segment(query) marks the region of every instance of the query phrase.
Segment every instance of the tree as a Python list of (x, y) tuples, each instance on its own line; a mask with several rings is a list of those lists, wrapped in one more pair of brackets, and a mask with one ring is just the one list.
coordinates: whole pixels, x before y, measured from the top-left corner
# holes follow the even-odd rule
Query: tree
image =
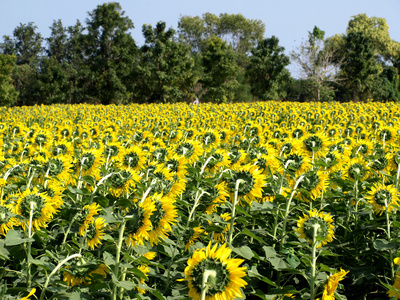
[(234, 100), (235, 90), (238, 88), (239, 84), (236, 78), (239, 68), (236, 62), (236, 55), (231, 46), (227, 45), (227, 43), (218, 37), (212, 37), (207, 40), (204, 51), (202, 53), (203, 76), (201, 81), (204, 92), (202, 98), (207, 101), (211, 101), (219, 103), (223, 103)]
[(166, 22), (158, 22), (154, 28), (150, 25), (143, 25), (143, 34), (145, 38), (145, 43), (141, 50), (141, 58), (136, 77), (137, 78), (136, 89), (138, 92), (136, 96), (137, 100), (141, 102), (177, 102), (187, 100), (193, 97), (193, 91), (194, 85), (197, 79), (193, 70), (195, 62), (191, 55), (189, 47), (181, 43), (177, 42), (174, 38), (175, 31), (171, 28), (166, 30)]
[(34, 64), (38, 62), (43, 50), (42, 47), (43, 38), (42, 38), (41, 34), (36, 32), (37, 28), (32, 21), (31, 23), (25, 24), (20, 23), (20, 25), (14, 29), (13, 33), (13, 37), (7, 36), (3, 36), (4, 40), (3, 46), (3, 54), (16, 55), (16, 65), (29, 64)]
[(16, 103), (20, 105), (29, 105), (37, 103), (41, 100), (39, 86), (37, 80), (37, 75), (39, 68), (39, 63), (43, 53), (42, 44), (43, 40), (41, 34), (36, 32), (37, 28), (32, 22), (25, 24), (20, 24), (13, 32), (13, 37), (8, 36), (4, 36), (4, 42), (2, 46), (3, 54), (16, 55), (16, 66), (13, 70), (12, 76), (15, 88), (18, 93), (18, 97)]
[(342, 69), (347, 76), (347, 83), (352, 87), (353, 101), (360, 99), (362, 100), (370, 97), (372, 91), (374, 86), (374, 81), (377, 79), (380, 72), (376, 59), (372, 39), (370, 38), (360, 31), (361, 32), (349, 32), (346, 37), (346, 54), (345, 59), (342, 65)]
[(400, 55), (400, 44), (390, 38), (389, 31), (389, 27), (384, 18), (369, 17), (365, 14), (354, 15), (349, 22), (345, 35), (336, 35), (329, 39), (329, 44), (334, 45), (340, 49), (336, 54), (336, 62), (340, 62), (340, 76), (346, 91), (353, 100), (364, 100), (373, 98), (378, 100), (392, 98), (396, 98), (395, 92), (393, 95), (393, 89), (396, 85), (396, 79), (389, 74), (393, 71), (383, 71), (394, 67), (398, 67), (398, 62)]
[(91, 73), (88, 79), (89, 83), (87, 87), (86, 93), (90, 100), (95, 102), (99, 101), (103, 104), (116, 103), (121, 103), (127, 100), (127, 85), (128, 79), (132, 72), (132, 67), (135, 63), (136, 45), (132, 37), (128, 31), (134, 27), (132, 22), (129, 18), (124, 16), (125, 12), (122, 9), (119, 3), (111, 2), (96, 6), (98, 7), (89, 14), (87, 21), (87, 35), (84, 36), (83, 44), (85, 48), (85, 53)]
[(284, 48), (279, 45), (279, 41), (277, 37), (273, 36), (271, 38), (265, 39), (259, 42), (256, 48), (251, 51), (250, 61), (246, 71), (246, 76), (251, 88), (251, 93), (259, 99), (266, 100), (277, 100), (283, 98), (283, 82), (290, 79), (289, 71), (285, 68), (290, 62), (289, 58), (284, 53)]
[(220, 14), (219, 16), (209, 13), (204, 13), (202, 18), (197, 16), (193, 17), (189, 16), (182, 16), (178, 23), (178, 31), (181, 39), (189, 44), (192, 48), (193, 52), (201, 52), (206, 45), (208, 39), (215, 36), (220, 38), (227, 42), (238, 55), (237, 57), (239, 64), (243, 67), (245, 67), (247, 63), (247, 54), (253, 47), (257, 45), (258, 41), (262, 39), (265, 31), (265, 25), (259, 20), (246, 19), (242, 14)]
[(48, 44), (46, 52), (48, 57), (52, 57), (61, 63), (62, 62), (67, 61), (68, 55), (68, 32), (66, 28), (62, 24), (62, 20), (53, 21), (53, 25), (50, 27), (51, 32), (50, 37), (46, 39)]
[(6, 55), (0, 54), (0, 106), (9, 106), (13, 105), (17, 98), (18, 94), (15, 89), (12, 83), (12, 79), (11, 74), (16, 62), (16, 56)]
[(313, 31), (309, 33), (307, 41), (302, 43), (296, 52), (292, 50), (291, 55), (292, 60), (299, 66), (300, 74), (301, 78), (308, 81), (314, 91), (311, 95), (312, 99), (317, 101), (324, 100), (332, 100), (334, 95), (332, 88), (331, 82), (336, 82), (338, 71), (338, 63), (334, 60), (338, 57), (335, 56), (338, 50), (331, 45), (330, 46), (326, 46), (324, 38), (325, 32), (321, 30), (315, 25)]

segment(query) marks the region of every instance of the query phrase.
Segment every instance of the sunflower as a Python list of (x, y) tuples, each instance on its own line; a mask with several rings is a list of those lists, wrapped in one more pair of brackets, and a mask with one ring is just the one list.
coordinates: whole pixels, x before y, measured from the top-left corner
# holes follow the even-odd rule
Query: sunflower
[(221, 168), (225, 169), (229, 167), (230, 163), (228, 153), (229, 152), (224, 149), (219, 148), (214, 151), (211, 152), (210, 156), (212, 157), (208, 162), (206, 166), (206, 169), (211, 172), (219, 172)]
[(302, 175), (303, 177), (298, 186), (299, 191), (300, 189), (300, 198), (308, 203), (310, 197), (313, 201), (318, 197), (320, 197), (323, 192), (325, 192), (329, 184), (328, 178), (330, 174), (319, 171), (308, 171)]
[(88, 225), (85, 232), (87, 240), (88, 245), (91, 249), (92, 250), (100, 244), (101, 244), (101, 238), (102, 240), (105, 234), (104, 231), (105, 223), (105, 219), (104, 219), (100, 217), (99, 218), (93, 219), (92, 220)]
[(353, 151), (353, 156), (357, 156), (359, 154), (366, 156), (371, 155), (373, 150), (373, 143), (367, 140), (363, 140), (354, 144), (353, 146), (352, 153)]
[(136, 185), (136, 182), (139, 182), (141, 178), (139, 174), (136, 171), (132, 170), (121, 170), (117, 172), (114, 172), (108, 179), (111, 187), (110, 188), (110, 193), (116, 197), (119, 197), (125, 193), (129, 193), (132, 192)]
[(53, 156), (66, 155), (74, 156), (74, 147), (72, 143), (68, 141), (62, 141), (53, 145), (50, 150)]
[(317, 247), (321, 247), (332, 241), (334, 236), (334, 228), (332, 216), (328, 213), (323, 212), (319, 212), (315, 209), (305, 214), (303, 213), (304, 217), (300, 217), (297, 223), (298, 228), (296, 231), (300, 236), (300, 238), (306, 239), (309, 243), (313, 243), (314, 228), (317, 227), (317, 232), (315, 238), (317, 242)]
[(184, 272), (186, 276), (184, 280), (188, 281), (189, 293), (189, 297), (196, 300), (200, 300), (202, 290), (205, 289), (206, 299), (211, 300), (225, 300), (243, 297), (241, 290), (248, 283), (242, 278), (246, 276), (246, 267), (238, 267), (245, 261), (242, 259), (235, 259), (229, 258), (232, 250), (224, 244), (218, 248), (218, 243), (211, 247), (211, 241), (206, 248), (198, 249), (193, 253), (192, 257), (188, 259), (186, 268)]
[(203, 145), (207, 147), (210, 145), (213, 145), (218, 147), (220, 143), (219, 134), (214, 130), (208, 130), (203, 133), (201, 137), (201, 141), (205, 144)]
[(67, 155), (62, 155), (64, 156), (59, 156), (51, 158), (50, 158), (44, 163), (43, 167), (43, 171), (46, 175), (47, 178), (49, 176), (58, 178), (63, 183), (67, 184), (71, 182), (71, 174), (68, 172), (73, 169), (72, 168), (72, 157), (71, 157)]
[(36, 291), (36, 288), (35, 288), (31, 289), (31, 290), (28, 295), (19, 299), (20, 300), (30, 300), (30, 297), (34, 295)]
[(368, 164), (369, 167), (379, 173), (380, 175), (387, 174), (389, 170), (389, 159), (388, 161), (389, 156), (387, 155), (381, 154), (383, 155), (374, 155), (376, 156), (372, 158)]
[[(228, 211), (228, 213), (224, 213), (220, 215), (220, 217), (225, 223), (223, 227), (222, 231), (218, 232), (213, 232), (212, 236), (213, 240), (221, 243), (225, 243), (226, 241), (226, 236), (230, 229), (230, 223), (231, 215)], [(213, 225), (213, 224), (210, 220), (209, 222), (209, 226)], [(219, 224), (214, 222), (215, 225), (219, 225)]]
[(298, 151), (290, 154), (286, 156), (282, 159), (282, 167), (294, 173), (297, 178), (299, 176), (308, 170), (311, 166), (311, 157), (306, 153), (302, 151)]
[(149, 240), (150, 236), (149, 233), (152, 229), (151, 216), (156, 209), (154, 201), (151, 200), (149, 196), (142, 203), (134, 202), (127, 208), (126, 215), (131, 217), (127, 221), (125, 230), (129, 237), (126, 240), (126, 244), (130, 247), (135, 247), (138, 245), (143, 245), (145, 240)]
[(278, 152), (280, 153), (280, 157), (283, 153), (285, 155), (289, 155), (292, 151), (295, 152), (301, 150), (302, 146), (301, 140), (293, 138), (288, 138), (286, 139), (280, 140), (277, 144)]
[(378, 133), (378, 138), (383, 142), (388, 144), (390, 142), (395, 140), (396, 136), (396, 131), (394, 127), (390, 126), (383, 126), (379, 128)]
[(349, 271), (345, 271), (342, 269), (340, 269), (340, 272), (334, 274), (329, 277), (328, 281), (324, 287), (323, 295), (322, 296), (322, 300), (335, 300), (335, 296), (334, 294), (338, 286), (339, 281), (343, 280), (345, 276), (349, 273)]
[(7, 205), (0, 205), (0, 235), (6, 236), (8, 230), (13, 229), (14, 226), (18, 226), (19, 223), (17, 218), (13, 216), (13, 214), (11, 208)]
[(77, 171), (79, 175), (91, 175), (95, 173), (99, 168), (99, 167), (103, 162), (104, 164), (104, 158), (102, 157), (101, 150), (97, 149), (91, 149), (87, 150), (84, 150), (79, 156), (75, 164), (77, 168), (76, 171)]
[(243, 163), (245, 162), (246, 158), (246, 154), (245, 150), (233, 148), (228, 154), (230, 163), (230, 168), (240, 168)]
[(211, 185), (207, 186), (203, 189), (204, 193), (201, 198), (200, 205), (204, 206), (204, 208), (207, 214), (210, 214), (215, 211), (220, 204), (224, 203), (229, 196), (228, 187), (226, 182), (222, 182), (216, 185)]
[(46, 181), (44, 186), (39, 187), (39, 192), (41, 193), (45, 192), (53, 200), (54, 206), (57, 209), (61, 207), (64, 203), (63, 198), (63, 192), (66, 188), (66, 186), (62, 183), (61, 182), (54, 179), (50, 179)]
[(77, 222), (79, 225), (79, 232), (83, 237), (85, 233), (85, 232), (89, 226), (89, 224), (93, 222), (94, 218), (94, 216), (98, 214), (101, 209), (100, 205), (94, 202), (93, 204), (87, 205), (82, 208), (82, 210), (78, 211), (77, 216)]
[[(143, 274), (147, 276), (147, 275), (150, 271), (149, 267), (146, 265), (141, 265), (136, 269), (139, 269)], [(137, 286), (137, 290), (141, 295), (145, 294), (147, 290), (139, 287), (139, 285)], [(140, 283), (143, 284), (145, 283), (145, 279), (144, 278), (140, 278)]]
[(326, 150), (329, 144), (329, 140), (328, 137), (321, 133), (315, 133), (304, 137), (303, 142), (304, 150), (311, 154), (315, 157), (320, 157)]
[(187, 140), (183, 142), (182, 142), (177, 145), (175, 149), (175, 153), (185, 158), (186, 159), (186, 163), (191, 164), (199, 159), (199, 158), (203, 153), (203, 148), (201, 144), (198, 141), (194, 140)]
[(146, 162), (146, 156), (144, 152), (138, 147), (136, 146), (132, 146), (131, 148), (125, 149), (122, 158), (121, 163), (121, 167), (123, 166), (126, 168), (130, 168), (137, 171), (140, 171), (143, 167)]
[(374, 185), (366, 198), (372, 206), (377, 214), (380, 215), (386, 211), (388, 212), (395, 211), (398, 205), (399, 199), (397, 195), (397, 190), (395, 186), (391, 185), (387, 186), (383, 184), (379, 183), (376, 185)]
[(254, 199), (262, 197), (262, 188), (265, 182), (265, 177), (258, 168), (257, 166), (248, 164), (236, 169), (233, 169), (231, 178), (228, 181), (228, 186), (230, 189), (233, 197), (235, 190), (237, 181), (241, 180), (238, 190), (238, 197), (244, 200), (250, 204)]
[(168, 232), (172, 231), (171, 225), (175, 224), (177, 221), (178, 213), (176, 208), (172, 200), (168, 197), (164, 197), (160, 194), (156, 194), (150, 197), (153, 202), (154, 200), (155, 209), (150, 218), (152, 229), (149, 233), (149, 240), (151, 245), (157, 244), (161, 238), (163, 240), (168, 237)]
[(279, 160), (275, 159), (277, 158), (272, 155), (268, 155), (263, 153), (258, 153), (255, 159), (254, 160), (254, 164), (255, 166), (256, 164), (263, 174), (267, 175), (269, 170), (273, 173), (281, 168), (280, 167)]
[(201, 240), (201, 236), (204, 232), (206, 234), (204, 229), (200, 228), (202, 227), (200, 226), (196, 227), (188, 227), (186, 230), (185, 234), (183, 235), (185, 243), (185, 250), (188, 251), (191, 245), (194, 245), (200, 238)]
[[(398, 270), (395, 277), (395, 281), (393, 285), (393, 287), (395, 290), (390, 289), (387, 293), (390, 298), (396, 297), (393, 299), (398, 300), (400, 299), (400, 292), (396, 290), (400, 290), (400, 270)], [(396, 257), (394, 260), (394, 262), (396, 265), (400, 265), (400, 257)]]
[(66, 267), (63, 276), (63, 281), (67, 283), (67, 285), (72, 287), (77, 285), (90, 284), (94, 278), (93, 274), (94, 275), (100, 275), (106, 278), (108, 273), (108, 268), (106, 265), (102, 264), (86, 263), (84, 259), (79, 259), (71, 264), (71, 265)]
[(185, 158), (180, 156), (175, 153), (171, 156), (167, 158), (165, 162), (165, 166), (175, 174), (178, 178), (182, 178), (183, 179), (186, 175), (187, 173), (186, 162)]
[(343, 170), (344, 174), (343, 173), (344, 178), (347, 178), (353, 181), (360, 180), (364, 179), (367, 176), (368, 172), (368, 168), (365, 162), (362, 157), (357, 157), (350, 159), (350, 161), (344, 166)]
[(31, 190), (27, 189), (22, 193), (20, 194), (16, 204), (12, 209), (12, 213), (19, 215), (23, 218), (21, 225), (24, 227), (30, 223), (30, 216), (32, 211), (32, 227), (38, 229), (47, 227), (47, 223), (51, 221), (53, 217), (58, 211), (57, 209), (58, 205), (55, 201), (44, 192), (40, 193), (36, 187)]

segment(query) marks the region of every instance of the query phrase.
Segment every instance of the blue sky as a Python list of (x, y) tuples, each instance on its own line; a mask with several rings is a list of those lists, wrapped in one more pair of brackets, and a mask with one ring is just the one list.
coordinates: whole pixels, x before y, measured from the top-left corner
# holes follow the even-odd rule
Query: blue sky
[[(180, 16), (200, 16), (204, 13), (208, 12), (218, 15), (222, 13), (235, 14), (241, 13), (245, 18), (261, 20), (266, 26), (265, 37), (277, 36), (287, 53), (295, 49), (313, 28), (314, 24), (326, 32), (326, 37), (345, 32), (347, 25), (352, 16), (365, 12), (370, 17), (384, 17), (390, 27), (389, 33), (393, 39), (400, 42), (400, 0), (337, 0), (333, 1), (315, 0), (248, 0), (244, 1), (234, 0), (133, 0), (120, 0), (119, 2), (128, 17), (133, 21), (135, 27), (131, 33), (138, 46), (143, 45), (144, 40), (141, 29), (143, 24), (150, 24), (154, 26), (159, 21), (165, 21), (167, 26), (176, 29)], [(78, 18), (84, 24), (89, 12), (94, 10), (96, 6), (108, 1), (84, 0), (70, 0), (66, 1), (48, 0), (0, 0), (0, 42), (4, 35), (11, 35), (15, 27), (22, 23), (34, 22), (43, 37), (47, 38), (50, 33), (49, 28), (55, 20), (61, 19), (64, 26), (70, 26), (75, 24)]]

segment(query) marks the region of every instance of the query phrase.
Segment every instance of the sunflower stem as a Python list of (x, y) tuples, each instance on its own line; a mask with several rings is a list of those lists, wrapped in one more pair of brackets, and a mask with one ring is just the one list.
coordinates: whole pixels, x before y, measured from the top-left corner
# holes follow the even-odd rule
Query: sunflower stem
[(206, 294), (208, 290), (207, 282), (209, 277), (212, 276), (212, 277), (216, 277), (216, 275), (217, 275), (215, 270), (209, 270), (207, 268), (203, 274), (202, 279), (201, 293), (201, 297), (200, 300), (205, 300), (206, 298)]
[(196, 193), (194, 204), (191, 211), (190, 212), (187, 223), (187, 227), (189, 227), (190, 222), (196, 209), (199, 204), (199, 201), (202, 196), (202, 195), (206, 193), (204, 190), (200, 189), (202, 191), (199, 196), (199, 189)]
[[(114, 274), (116, 279), (119, 280), (119, 270), (120, 258), (123, 240), (126, 223), (126, 219), (124, 218), (123, 218), (119, 231), (119, 235), (117, 247), (116, 257), (116, 261), (114, 269)], [(114, 284), (113, 288), (113, 292), (112, 299), (115, 300), (117, 299), (117, 285)], [(122, 296), (123, 292), (123, 288), (120, 289), (120, 293)]]
[(398, 187), (399, 180), (400, 174), (400, 162), (398, 165), (396, 179), (396, 183), (395, 186), (397, 190)]
[(29, 241), (27, 243), (27, 288), (30, 288), (31, 286), (31, 247), (32, 243), (30, 240), (32, 236), (32, 231), (33, 211), (33, 202), (31, 202), (30, 205), (30, 214), (28, 230), (28, 237)]
[(81, 254), (77, 253), (72, 255), (71, 255), (66, 258), (59, 263), (52, 271), (48, 277), (47, 278), (41, 293), (39, 300), (42, 300), (44, 296), (51, 277), (63, 266), (66, 262), (76, 257), (81, 257)]
[(312, 225), (313, 229), (313, 240), (311, 257), (312, 257), (311, 271), (310, 286), (310, 299), (313, 300), (315, 299), (316, 290), (315, 289), (316, 268), (317, 255), (316, 254), (316, 247), (317, 249), (319, 243), (317, 240), (317, 236), (318, 230), (321, 226), (317, 223)]
[(293, 190), (289, 199), (286, 204), (286, 208), (285, 213), (283, 220), (282, 230), (281, 234), (280, 245), (280, 250), (282, 250), (284, 243), (286, 232), (286, 228), (288, 216), (291, 204), (291, 202), (293, 198), (297, 188), (301, 181), (304, 177), (304, 175), (301, 175), (296, 182), (294, 186)]
[(236, 179), (235, 187), (234, 198), (232, 210), (231, 215), (230, 226), (229, 230), (229, 234), (228, 243), (231, 248), (232, 246), (232, 240), (234, 228), (235, 215), (236, 211), (236, 206), (238, 202), (238, 198), (239, 186), (241, 183), (246, 182), (242, 179), (238, 179), (237, 181)]
[(76, 213), (70, 222), (66, 232), (65, 233), (64, 238), (62, 244), (63, 245), (65, 244), (66, 240), (71, 228), (72, 228), (72, 226), (77, 215)]
[[(385, 211), (387, 230), (387, 238), (390, 243), (391, 240), (391, 225), (389, 217), (389, 210), (386, 196), (385, 199)], [(395, 278), (394, 271), (394, 267), (393, 254), (391, 250), (389, 249), (389, 257), (391, 272), (391, 278), (393, 282), (394, 276)]]

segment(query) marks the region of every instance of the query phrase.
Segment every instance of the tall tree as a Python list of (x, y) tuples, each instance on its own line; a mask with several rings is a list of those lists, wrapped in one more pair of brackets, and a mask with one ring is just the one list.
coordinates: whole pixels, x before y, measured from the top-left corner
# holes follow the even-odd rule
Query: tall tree
[(341, 67), (343, 72), (347, 75), (347, 83), (351, 89), (352, 93), (353, 101), (360, 100), (365, 100), (370, 97), (377, 80), (380, 72), (380, 68), (377, 62), (372, 39), (366, 35), (361, 31), (357, 32), (350, 32), (347, 34), (345, 39), (346, 43), (346, 55)]
[(13, 37), (9, 36), (3, 36), (4, 40), (3, 47), (3, 54), (16, 55), (17, 60), (16, 61), (17, 65), (28, 64), (33, 64), (38, 62), (43, 50), (42, 45), (43, 39), (40, 33), (37, 33), (37, 26), (32, 22), (26, 24), (21, 24), (14, 29), (13, 33)]
[(16, 62), (16, 56), (6, 55), (0, 54), (0, 106), (9, 106), (13, 105), (17, 98), (18, 93), (16, 91), (12, 83), (12, 79), (11, 75)]
[(239, 84), (236, 78), (238, 74), (239, 70), (236, 60), (236, 54), (230, 45), (218, 37), (215, 36), (208, 39), (202, 54), (203, 76), (201, 80), (202, 86), (204, 93), (202, 97), (205, 100), (219, 103), (223, 103), (231, 101), (234, 99), (236, 89), (238, 88)]
[(13, 71), (12, 76), (15, 88), (19, 95), (16, 103), (22, 105), (29, 105), (37, 103), (41, 100), (40, 89), (37, 80), (37, 75), (39, 68), (39, 63), (43, 53), (42, 45), (43, 39), (40, 33), (37, 32), (37, 27), (31, 22), (27, 24), (21, 24), (14, 29), (12, 37), (8, 36), (4, 36), (4, 42), (2, 46), (2, 52), (5, 54), (16, 55), (16, 66)]
[(132, 71), (132, 67), (135, 61), (136, 45), (132, 37), (129, 33), (130, 29), (134, 28), (132, 21), (126, 16), (119, 3), (113, 2), (98, 5), (96, 9), (89, 13), (89, 17), (87, 20), (87, 34), (84, 39), (85, 53), (88, 58), (87, 62), (91, 71), (90, 82), (87, 93), (92, 101), (98, 101), (103, 104), (116, 103), (121, 103), (126, 101), (127, 93), (127, 79), (130, 75)]
[(48, 56), (52, 57), (61, 63), (67, 60), (68, 52), (68, 33), (67, 28), (64, 27), (61, 20), (54, 21), (50, 28), (51, 32), (50, 37), (46, 39), (48, 44), (46, 51)]
[(181, 17), (178, 23), (178, 31), (181, 39), (189, 44), (192, 48), (194, 52), (201, 52), (207, 44), (207, 40), (211, 37), (216, 36), (224, 40), (231, 46), (234, 51), (238, 53), (237, 58), (240, 66), (245, 67), (247, 63), (247, 55), (250, 50), (257, 45), (257, 42), (262, 39), (265, 31), (265, 25), (261, 20), (246, 19), (242, 14), (221, 14), (218, 16), (210, 13), (206, 13), (201, 17), (197, 16), (193, 17), (189, 16), (185, 16)]
[(284, 53), (284, 47), (279, 46), (279, 39), (273, 35), (271, 38), (264, 39), (258, 43), (257, 47), (251, 50), (250, 62), (246, 70), (246, 76), (250, 85), (252, 94), (260, 100), (276, 100), (281, 99), (285, 96), (283, 91), (284, 81), (290, 80), (290, 76), (289, 72), (285, 67), (290, 64), (290, 59)]
[(312, 99), (317, 101), (324, 100), (332, 100), (334, 96), (334, 91), (333, 93), (331, 82), (336, 82), (338, 74), (338, 64), (335, 60), (338, 49), (335, 49), (332, 45), (328, 46), (325, 45), (325, 32), (320, 29), (315, 25), (313, 31), (308, 33), (308, 40), (302, 43), (299, 47), (297, 51), (291, 51), (291, 59), (299, 66), (300, 75), (302, 79), (307, 80), (315, 93), (311, 93)]
[(145, 38), (145, 43), (141, 50), (141, 61), (137, 70), (136, 97), (137, 101), (152, 102), (177, 102), (185, 100), (191, 97), (196, 79), (194, 68), (195, 61), (191, 56), (189, 47), (175, 40), (174, 37), (175, 32), (172, 28), (166, 29), (166, 22), (158, 22), (154, 28), (150, 25), (143, 25), (143, 34)]

